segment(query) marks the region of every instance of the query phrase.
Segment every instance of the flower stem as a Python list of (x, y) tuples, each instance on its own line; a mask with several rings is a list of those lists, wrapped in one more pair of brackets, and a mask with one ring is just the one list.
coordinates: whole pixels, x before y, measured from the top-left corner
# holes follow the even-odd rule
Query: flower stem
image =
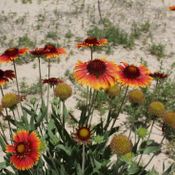
[(14, 60), (13, 59), (13, 63), (15, 74), (16, 79), (15, 77), (16, 81), (16, 83), (18, 95), (20, 95), (19, 86), (17, 74), (16, 65)]
[(91, 56), (91, 60), (93, 60), (93, 47), (90, 47)]
[(39, 77), (40, 89), (40, 93), (41, 99), (43, 102), (43, 94), (42, 85), (42, 81), (41, 68), (41, 61), (39, 57), (38, 57), (39, 71)]
[(82, 175), (84, 175), (85, 163), (85, 145), (83, 143), (82, 148)]
[(120, 106), (117, 114), (115, 119), (114, 120), (112, 125), (111, 126), (111, 130), (113, 128), (118, 117), (121, 111), (125, 101), (125, 97), (126, 98), (129, 87), (130, 86), (127, 86), (125, 92)]

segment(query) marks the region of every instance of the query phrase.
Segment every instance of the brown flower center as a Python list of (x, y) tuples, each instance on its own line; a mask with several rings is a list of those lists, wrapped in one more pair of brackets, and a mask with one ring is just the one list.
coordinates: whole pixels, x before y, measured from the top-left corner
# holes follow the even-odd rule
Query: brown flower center
[(91, 45), (94, 45), (98, 43), (98, 41), (96, 37), (88, 37), (87, 40), (86, 38), (84, 42)]
[(124, 74), (127, 78), (134, 79), (140, 76), (140, 72), (139, 68), (133, 65), (129, 65), (131, 66), (127, 66), (124, 70), (124, 72), (123, 70)]
[(49, 45), (45, 45), (44, 50), (47, 52), (56, 52), (57, 49), (56, 48), (54, 45), (48, 44)]
[(18, 48), (9, 48), (11, 49), (7, 49), (4, 53), (4, 55), (11, 57), (13, 57), (17, 56), (19, 52)]
[(20, 154), (24, 153), (26, 149), (24, 144), (23, 143), (19, 143), (16, 148), (17, 153), (21, 153)]
[(89, 61), (88, 66), (87, 64), (87, 69), (89, 73), (98, 77), (99, 76), (104, 74), (106, 70), (106, 67), (105, 62), (102, 61), (98, 59), (94, 59), (96, 60)]
[(0, 70), (0, 78), (3, 78), (4, 74), (4, 71)]
[(77, 132), (78, 138), (81, 140), (88, 140), (89, 139), (91, 134), (90, 135), (90, 131), (89, 128), (84, 127), (80, 128)]

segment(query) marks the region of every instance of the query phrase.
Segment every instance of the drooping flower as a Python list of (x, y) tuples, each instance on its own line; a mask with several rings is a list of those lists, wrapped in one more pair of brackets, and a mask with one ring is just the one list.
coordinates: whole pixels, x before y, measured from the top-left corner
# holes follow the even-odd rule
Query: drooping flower
[(91, 143), (92, 132), (90, 128), (88, 127), (80, 127), (77, 129), (76, 130), (73, 134), (73, 137), (76, 142), (82, 144), (87, 144)]
[(114, 135), (110, 143), (110, 145), (112, 152), (118, 155), (124, 155), (131, 152), (132, 151), (132, 147), (133, 147), (132, 143), (127, 136), (121, 134), (119, 135)]
[(169, 6), (169, 10), (171, 11), (175, 11), (175, 5), (171, 5), (173, 6)]
[(107, 91), (105, 91), (108, 96), (112, 98), (113, 98), (119, 95), (121, 90), (120, 91), (120, 87), (116, 84), (115, 85), (110, 87), (107, 89), (105, 90)]
[(8, 93), (3, 96), (1, 101), (3, 108), (8, 108), (12, 109), (16, 107), (17, 104), (21, 101), (22, 101), (22, 97), (17, 95), (14, 93)]
[(48, 79), (45, 79), (43, 80), (43, 84), (49, 84), (52, 88), (55, 84), (56, 85), (59, 83), (64, 83), (62, 82), (64, 81), (59, 78), (52, 77)]
[(103, 46), (107, 44), (108, 42), (108, 40), (104, 38), (99, 39), (99, 40), (95, 37), (90, 37), (86, 38), (83, 42), (78, 43), (77, 46), (79, 48), (91, 47), (98, 46)]
[(144, 66), (142, 65), (138, 67), (134, 65), (130, 65), (126, 63), (122, 63), (122, 65), (120, 65), (117, 73), (118, 81), (119, 82), (123, 84), (128, 86), (139, 87), (143, 87), (147, 86), (151, 83), (152, 79), (152, 77), (148, 74), (150, 74), (149, 70)]
[(3, 54), (0, 55), (0, 63), (7, 63), (15, 60), (21, 55), (25, 54), (28, 50), (28, 48), (20, 48), (22, 49), (16, 48), (10, 48), (6, 50), (5, 50)]
[(4, 71), (0, 69), (0, 86), (1, 86), (8, 82), (8, 81), (13, 79), (14, 77), (15, 79), (15, 74), (13, 70), (6, 70)]
[(20, 130), (16, 132), (13, 138), (13, 142), (15, 142), (11, 145), (7, 145), (6, 148), (6, 152), (12, 154), (10, 158), (10, 161), (16, 169), (23, 171), (30, 169), (37, 163), (40, 157), (40, 151), (41, 141), (40, 139), (34, 131), (31, 132), (26, 130)]
[(30, 55), (31, 54), (36, 57), (40, 57), (44, 56), (44, 52), (45, 54), (44, 49), (45, 48), (37, 48), (35, 49), (30, 51)]
[(46, 47), (43, 48), (44, 52), (44, 56), (45, 54), (46, 58), (51, 59), (49, 58), (54, 58), (64, 54), (66, 54), (66, 50), (63, 48), (57, 48), (53, 45), (52, 44), (48, 44), (44, 46)]
[(150, 103), (148, 108), (148, 112), (152, 115), (158, 117), (162, 117), (163, 116), (165, 112), (165, 108), (164, 104), (158, 101), (154, 101)]
[(175, 128), (175, 112), (165, 112), (163, 116), (163, 119), (166, 124), (173, 128)]
[(61, 83), (57, 84), (57, 85), (54, 90), (54, 94), (55, 96), (60, 98), (60, 99), (64, 101), (65, 100), (71, 96), (72, 94), (72, 90), (71, 86), (63, 82), (64, 83)]
[(129, 101), (134, 104), (143, 104), (145, 100), (145, 97), (142, 91), (138, 89), (133, 89), (135, 90), (131, 90), (128, 94)]
[(164, 79), (168, 77), (168, 74), (166, 74), (159, 72), (156, 72), (152, 73), (149, 75), (155, 79), (161, 79), (159, 80)]
[(84, 62), (79, 61), (75, 66), (74, 71), (74, 77), (75, 79), (79, 84), (86, 85), (98, 90), (102, 88), (102, 89), (106, 89), (116, 84), (117, 72), (118, 67), (114, 62), (101, 59), (95, 59), (90, 61)]

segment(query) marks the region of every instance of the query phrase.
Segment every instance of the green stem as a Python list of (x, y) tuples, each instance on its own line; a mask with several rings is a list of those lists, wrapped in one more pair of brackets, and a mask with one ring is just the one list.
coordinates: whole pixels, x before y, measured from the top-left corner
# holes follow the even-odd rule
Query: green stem
[(118, 117), (121, 111), (125, 101), (125, 97), (126, 98), (129, 87), (130, 86), (127, 86), (125, 92), (120, 106), (117, 114), (115, 119), (114, 120), (112, 125), (111, 126), (111, 130), (113, 128)]
[(91, 56), (91, 60), (93, 60), (93, 47), (90, 47)]
[(43, 102), (43, 95), (42, 82), (41, 68), (41, 62), (40, 58), (38, 58), (39, 70), (39, 77), (40, 89), (40, 93), (41, 99)]
[(18, 95), (20, 95), (19, 86), (17, 74), (16, 65), (14, 60), (13, 59), (13, 63), (15, 74), (16, 79), (15, 77), (16, 81), (16, 83)]
[(65, 102), (63, 100), (62, 105), (62, 114), (63, 126), (65, 129), (65, 117), (66, 117), (64, 112), (66, 107), (65, 106)]
[(85, 165), (85, 145), (83, 143), (82, 148), (82, 175), (84, 175)]

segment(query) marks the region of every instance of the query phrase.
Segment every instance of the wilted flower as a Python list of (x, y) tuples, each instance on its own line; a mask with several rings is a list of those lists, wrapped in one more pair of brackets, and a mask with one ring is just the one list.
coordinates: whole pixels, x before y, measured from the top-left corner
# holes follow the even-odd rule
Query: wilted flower
[(138, 89), (133, 89), (135, 90), (131, 90), (128, 94), (129, 101), (134, 104), (143, 104), (145, 100), (145, 97), (142, 91)]
[(15, 74), (14, 71), (10, 70), (6, 70), (4, 71), (0, 69), (0, 86), (4, 85), (4, 84), (10, 80), (13, 80), (11, 79), (15, 78)]
[(175, 128), (175, 112), (165, 112), (163, 116), (163, 118), (164, 122), (170, 126), (170, 127)]
[(27, 170), (33, 167), (38, 161), (40, 157), (40, 151), (41, 141), (37, 135), (33, 130), (32, 132), (25, 130), (20, 130), (18, 131), (17, 131), (13, 138), (13, 142), (15, 142), (11, 145), (7, 145), (6, 148), (6, 152), (12, 154), (10, 158), (10, 162), (13, 164), (16, 169), (23, 171)]
[(168, 74), (166, 74), (159, 72), (154, 72), (156, 73), (151, 73), (150, 76), (156, 79), (164, 79), (168, 77)]
[(54, 92), (55, 96), (60, 98), (60, 99), (64, 101), (65, 100), (71, 96), (72, 94), (72, 90), (71, 86), (67, 85), (69, 84), (64, 83), (61, 83), (57, 84), (57, 85), (54, 90)]
[(61, 78), (50, 77), (52, 78), (45, 79), (43, 80), (43, 84), (49, 84), (52, 88), (55, 84), (56, 85), (59, 83), (63, 83), (63, 80), (59, 79)]
[(127, 136), (121, 134), (119, 135), (114, 135), (110, 143), (110, 145), (112, 152), (118, 155), (124, 155), (132, 151), (132, 147), (133, 147), (132, 143)]
[(152, 115), (158, 117), (162, 117), (165, 111), (165, 107), (164, 104), (158, 101), (154, 101), (150, 103), (148, 108), (148, 112)]

